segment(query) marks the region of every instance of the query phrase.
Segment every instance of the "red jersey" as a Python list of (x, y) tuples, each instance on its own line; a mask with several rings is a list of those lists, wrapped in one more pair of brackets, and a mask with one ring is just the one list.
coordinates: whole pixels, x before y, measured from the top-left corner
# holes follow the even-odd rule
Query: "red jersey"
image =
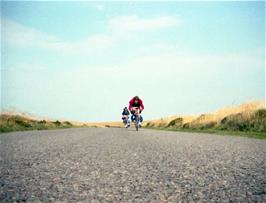
[(144, 107), (143, 102), (140, 98), (139, 101), (136, 105), (134, 101), (136, 99), (132, 98), (129, 102), (129, 110), (133, 107), (139, 107), (140, 108), (141, 107), (143, 111), (144, 109)]

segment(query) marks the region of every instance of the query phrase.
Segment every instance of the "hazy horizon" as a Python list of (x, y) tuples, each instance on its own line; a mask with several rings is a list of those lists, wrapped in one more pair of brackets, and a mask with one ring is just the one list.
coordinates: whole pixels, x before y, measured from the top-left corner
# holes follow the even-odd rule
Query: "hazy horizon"
[(1, 62), (1, 110), (12, 108), (38, 116), (90, 122), (119, 120), (122, 110), (133, 96), (138, 95), (144, 102), (145, 109), (143, 113), (144, 119), (158, 118), (176, 114), (196, 114), (215, 111), (222, 107), (239, 104), (253, 100), (265, 100), (265, 2), (103, 2), (19, 2), (1, 1), (1, 43), (2, 47)]

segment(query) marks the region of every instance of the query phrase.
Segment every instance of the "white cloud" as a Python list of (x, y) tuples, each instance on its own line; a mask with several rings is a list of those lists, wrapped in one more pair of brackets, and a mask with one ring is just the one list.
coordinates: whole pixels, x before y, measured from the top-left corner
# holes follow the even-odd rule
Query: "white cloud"
[(141, 18), (135, 15), (131, 16), (121, 16), (115, 17), (109, 20), (108, 25), (109, 28), (113, 33), (118, 34), (128, 34), (132, 32), (141, 31), (152, 31), (177, 26), (181, 24), (181, 20), (175, 17), (171, 16), (164, 16), (148, 19)]
[(55, 43), (58, 39), (55, 37), (44, 33), (39, 31), (36, 29), (20, 24), (8, 19), (3, 19), (1, 20), (2, 24), (2, 41), (5, 42), (16, 45), (21, 46), (37, 46), (41, 47), (47, 45), (45, 44), (50, 44)]
[(51, 49), (53, 50), (60, 51), (68, 53), (89, 54), (95, 53), (94, 54), (101, 52), (106, 49), (108, 49), (112, 46), (113, 42), (113, 40), (110, 36), (104, 35), (96, 35), (89, 37), (86, 39), (74, 42), (64, 42), (48, 43), (42, 46), (45, 48)]
[(113, 40), (112, 37), (105, 35), (95, 35), (79, 41), (71, 42), (65, 42), (54, 36), (41, 32), (34, 28), (22, 25), (11, 20), (7, 19), (2, 19), (2, 42), (18, 46), (25, 47), (35, 47), (48, 49), (56, 51), (74, 53), (93, 53), (103, 51), (103, 49), (108, 48), (112, 45)]
[(105, 7), (101, 4), (97, 4), (96, 7), (97, 10), (100, 11), (104, 10)]
[[(110, 19), (107, 24), (108, 26), (107, 28), (111, 31), (111, 35), (103, 34), (98, 34), (90, 36), (85, 39), (73, 42), (60, 40), (59, 38), (49, 34), (40, 31), (34, 28), (20, 24), (11, 20), (7, 19), (2, 19), (2, 42), (12, 44), (17, 46), (26, 47), (35, 47), (48, 49), (61, 52), (83, 54), (92, 54), (103, 53), (108, 50), (111, 50), (112, 46), (122, 40), (126, 40), (130, 36), (138, 31), (150, 31), (176, 26), (181, 22), (178, 19), (170, 16), (164, 16), (150, 19), (146, 19), (140, 18), (136, 16), (121, 16)], [(102, 4), (98, 4), (99, 9), (103, 9)]]
[[(211, 75), (215, 77), (230, 77), (230, 75), (243, 72), (244, 74), (250, 72), (256, 72), (264, 69), (264, 57), (261, 55), (255, 55), (251, 53), (233, 54), (223, 54), (219, 55), (209, 54), (179, 54), (175, 52), (163, 52), (154, 54), (151, 50), (150, 54), (136, 57), (135, 59), (129, 60), (123, 63), (106, 65), (107, 66), (101, 66), (93, 67), (89, 66), (66, 68), (69, 75), (75, 75), (77, 79), (92, 75), (100, 77), (104, 72), (107, 78), (104, 82), (108, 81), (108, 78), (125, 78), (125, 80), (129, 80), (129, 76), (133, 76), (137, 74), (139, 78), (146, 80), (150, 80), (152, 79), (159, 80), (164, 77), (175, 79), (177, 76), (181, 78), (188, 79), (201, 75), (205, 78)], [(134, 77), (132, 77), (133, 81)]]

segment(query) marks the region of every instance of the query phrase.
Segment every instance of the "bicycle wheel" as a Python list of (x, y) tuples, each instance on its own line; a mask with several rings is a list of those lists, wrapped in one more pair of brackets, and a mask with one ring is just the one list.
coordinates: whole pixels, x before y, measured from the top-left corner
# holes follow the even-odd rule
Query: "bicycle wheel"
[(139, 116), (137, 114), (135, 117), (135, 123), (136, 131), (138, 131), (139, 125)]

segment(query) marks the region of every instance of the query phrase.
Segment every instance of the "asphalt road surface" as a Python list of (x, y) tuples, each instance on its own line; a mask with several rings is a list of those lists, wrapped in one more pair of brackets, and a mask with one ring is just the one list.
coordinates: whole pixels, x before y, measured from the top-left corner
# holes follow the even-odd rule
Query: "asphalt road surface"
[(1, 168), (0, 181), (0, 202), (209, 202), (266, 202), (266, 178), (265, 169), (266, 141), (252, 138), (190, 133), (170, 132), (140, 129), (137, 133), (133, 128), (129, 129), (110, 128), (102, 129), (83, 129), (72, 129), (8, 133), (0, 134), (0, 164)]

